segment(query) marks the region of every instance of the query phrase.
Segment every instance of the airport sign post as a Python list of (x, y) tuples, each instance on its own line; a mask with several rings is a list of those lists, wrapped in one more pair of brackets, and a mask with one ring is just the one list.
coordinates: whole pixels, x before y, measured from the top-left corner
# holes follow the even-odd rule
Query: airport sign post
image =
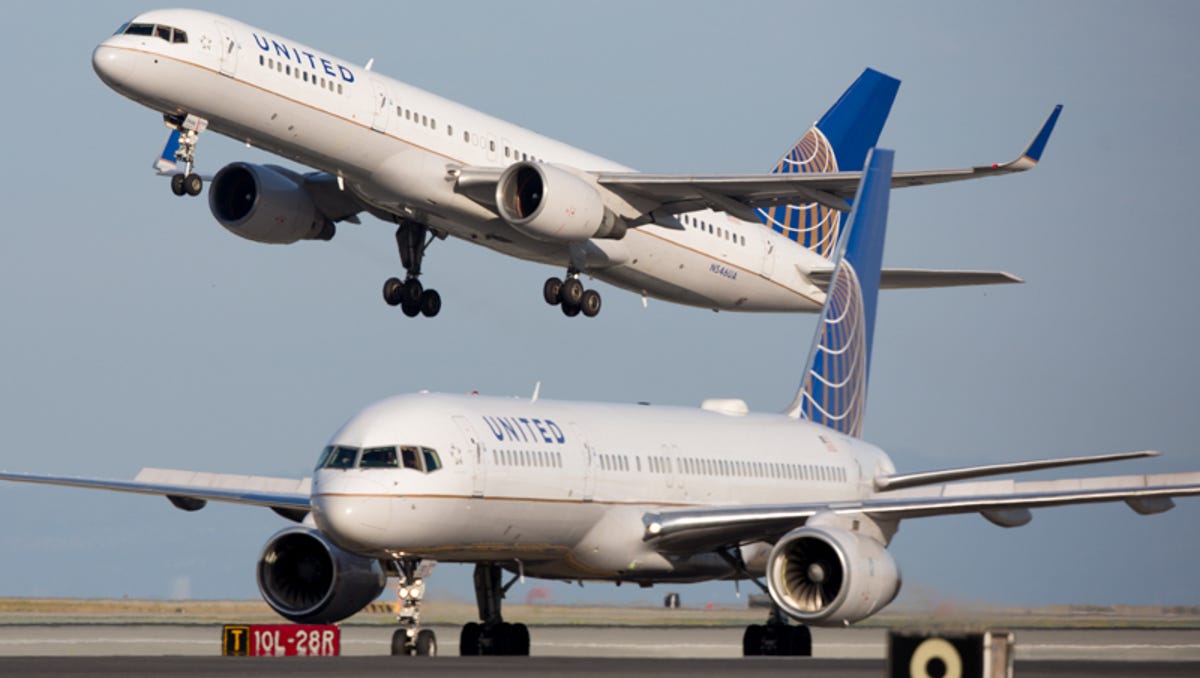
[(340, 654), (340, 628), (335, 625), (309, 625), (281, 624), (273, 625), (256, 624), (252, 625), (224, 625), (222, 636), (222, 654), (228, 656), (336, 656)]

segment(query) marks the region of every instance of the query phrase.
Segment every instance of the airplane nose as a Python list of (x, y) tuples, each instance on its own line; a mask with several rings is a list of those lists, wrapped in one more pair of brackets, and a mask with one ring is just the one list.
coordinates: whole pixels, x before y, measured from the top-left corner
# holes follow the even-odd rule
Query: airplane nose
[(366, 486), (361, 483), (322, 483), (320, 490), (313, 498), (314, 519), (319, 529), (336, 543), (344, 548), (367, 549), (382, 547), (390, 523), (392, 500), (381, 493), (374, 482)]
[(101, 43), (93, 52), (92, 62), (94, 70), (101, 79), (111, 87), (128, 83), (136, 70), (135, 56), (126, 50), (114, 47), (106, 43)]

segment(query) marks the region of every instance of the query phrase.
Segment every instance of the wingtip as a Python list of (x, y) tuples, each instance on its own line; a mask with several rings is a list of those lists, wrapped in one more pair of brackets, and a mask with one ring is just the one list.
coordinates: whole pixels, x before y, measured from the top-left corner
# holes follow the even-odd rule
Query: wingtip
[(1063, 108), (1063, 104), (1058, 104), (1054, 108), (1027, 149), (1022, 156), (1029, 159), (1036, 163), (1039, 161)]

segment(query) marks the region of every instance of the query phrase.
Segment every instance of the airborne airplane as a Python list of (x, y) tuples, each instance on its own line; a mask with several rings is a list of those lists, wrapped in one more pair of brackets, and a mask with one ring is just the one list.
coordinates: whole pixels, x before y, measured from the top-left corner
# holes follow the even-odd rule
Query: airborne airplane
[(183, 510), (198, 510), (212, 500), (267, 507), (296, 522), (268, 539), (257, 564), (257, 580), (263, 597), (279, 614), (298, 623), (335, 622), (356, 613), (382, 593), (389, 575), (395, 576), (404, 612), (392, 646), (394, 654), (437, 654), (434, 632), (419, 627), (419, 607), (427, 576), (436, 561), (472, 563), (479, 618), (461, 628), (461, 654), (529, 654), (530, 636), (524, 624), (505, 622), (500, 609), (506, 590), (521, 576), (640, 584), (750, 579), (769, 593), (774, 605), (766, 623), (748, 626), (743, 635), (744, 654), (811, 654), (810, 626), (851, 624), (878, 612), (897, 595), (902, 578), (887, 548), (902, 520), (973, 512), (1000, 526), (1015, 527), (1031, 521), (1030, 508), (1121, 500), (1142, 515), (1172, 509), (1172, 496), (1200, 495), (1200, 472), (1028, 482), (963, 482), (978, 477), (1151, 456), (1156, 452), (1135, 452), (898, 474), (887, 453), (861, 439), (893, 155), (891, 151), (873, 150), (835, 257), (836, 267), (797, 395), (782, 414), (751, 414), (741, 400), (710, 400), (695, 408), (546, 401), (421, 393), (385, 399), (361, 410), (337, 431), (321, 454), (310, 481), (145, 468), (132, 482), (4, 473), (0, 479), (161, 495)]
[[(172, 131), (156, 167), (170, 178), (175, 194), (199, 195), (205, 180), (193, 170), (198, 137), (206, 128), (320, 170), (303, 174), (276, 166), (234, 162), (212, 176), (208, 199), (212, 214), (227, 230), (252, 241), (281, 244), (333, 238), (336, 222), (355, 222), (363, 212), (397, 224), (396, 241), (405, 275), (385, 281), (383, 298), (409, 316), (438, 314), (441, 296), (420, 282), (426, 249), (438, 238), (453, 236), (514, 257), (564, 268), (566, 276), (547, 279), (542, 297), (569, 316), (598, 314), (601, 295), (583, 287), (582, 273), (644, 296), (716, 310), (811, 313), (820, 309), (833, 267), (828, 258), (859, 180), (866, 152), (877, 142), (900, 82), (869, 68), (766, 175), (644, 174), (381, 75), (280, 36), (215, 14), (189, 10), (160, 10), (137, 16), (96, 48), (92, 62), (99, 77), (114, 90), (160, 113)], [(1037, 164), (1057, 118), (1058, 107), (1023, 154), (1011, 162), (963, 169), (897, 173), (892, 186), (932, 184), (1024, 171)], [(1020, 282), (1004, 272), (896, 269), (883, 272), (882, 286), (895, 288)]]

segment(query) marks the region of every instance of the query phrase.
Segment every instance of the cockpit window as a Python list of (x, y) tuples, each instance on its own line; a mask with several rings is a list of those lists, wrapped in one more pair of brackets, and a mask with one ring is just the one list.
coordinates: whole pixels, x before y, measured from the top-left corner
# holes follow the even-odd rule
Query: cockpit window
[(344, 469), (405, 468), (427, 473), (442, 469), (443, 465), (437, 452), (433, 448), (414, 446), (394, 446), (365, 448), (361, 449), (347, 446), (327, 446), (322, 453), (317, 468)]
[(126, 24), (118, 30), (118, 34), (152, 36), (160, 38), (167, 42), (180, 43), (187, 43), (187, 37), (186, 32), (169, 26), (144, 23), (131, 23)]
[(397, 452), (395, 447), (364, 448), (359, 464), (359, 468), (395, 468), (399, 466), (399, 461), (397, 456)]
[(129, 26), (131, 22), (124, 22), (114, 33), (114, 35), (124, 34)]
[(347, 469), (353, 468), (357, 459), (359, 450), (352, 447), (337, 446), (329, 458), (325, 466), (328, 468)]
[(430, 448), (424, 447), (421, 450), (425, 464), (425, 468), (427, 472), (432, 472), (441, 468), (442, 466), (440, 459), (436, 451)]

